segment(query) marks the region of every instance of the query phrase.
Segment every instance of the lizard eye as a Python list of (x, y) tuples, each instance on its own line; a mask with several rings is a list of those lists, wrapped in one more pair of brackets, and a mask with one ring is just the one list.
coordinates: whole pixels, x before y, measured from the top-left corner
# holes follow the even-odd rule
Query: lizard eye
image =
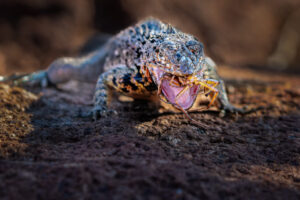
[(175, 56), (177, 61), (180, 61), (181, 57), (181, 56), (180, 52), (177, 52)]
[(177, 47), (175, 43), (168, 41), (169, 42), (165, 43), (164, 47), (169, 50), (172, 51), (177, 49)]
[(186, 44), (187, 48), (193, 53), (199, 53), (203, 51), (203, 45), (200, 43), (194, 40), (190, 40), (192, 41), (188, 41)]
[(188, 47), (197, 45), (197, 42), (193, 40), (189, 40), (191, 41), (186, 42), (186, 46)]

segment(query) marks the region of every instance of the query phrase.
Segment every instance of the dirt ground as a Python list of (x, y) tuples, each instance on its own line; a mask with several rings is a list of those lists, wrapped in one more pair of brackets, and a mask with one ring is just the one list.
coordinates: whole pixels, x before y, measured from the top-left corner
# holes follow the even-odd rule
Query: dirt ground
[(0, 193), (1, 199), (200, 199), (300, 199), (300, 193), (300, 80), (299, 76), (260, 70), (244, 69), (222, 66), (219, 71), (227, 83), (230, 100), (237, 106), (251, 108), (261, 108), (257, 111), (243, 116), (235, 115), (221, 117), (216, 109), (200, 112), (193, 112), (190, 116), (210, 126), (206, 130), (191, 124), (183, 114), (173, 114), (166, 111), (159, 114), (144, 102), (127, 102), (115, 101), (111, 104), (120, 113), (116, 116), (96, 121), (82, 117), (82, 113), (86, 112), (92, 108), (93, 85), (72, 83), (61, 86), (59, 90), (52, 88), (43, 89), (35, 88), (26, 88), (31, 92), (1, 84), (0, 90), (0, 130), (1, 136), (0, 145)]

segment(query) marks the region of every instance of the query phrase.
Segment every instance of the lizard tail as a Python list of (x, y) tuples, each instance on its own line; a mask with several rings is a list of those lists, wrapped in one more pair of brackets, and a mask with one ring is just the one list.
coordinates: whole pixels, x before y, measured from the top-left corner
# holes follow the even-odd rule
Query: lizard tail
[(101, 35), (93, 38), (88, 41), (86, 45), (82, 48), (78, 57), (65, 57), (57, 59), (51, 63), (47, 69), (27, 74), (14, 74), (10, 76), (0, 76), (0, 83), (6, 83), (21, 86), (19, 85), (38, 86), (46, 87), (48, 86), (66, 82), (70, 80), (76, 80), (86, 82), (96, 82), (99, 76), (103, 71), (103, 67), (107, 53), (107, 49), (106, 45), (108, 41), (111, 37), (110, 35)]

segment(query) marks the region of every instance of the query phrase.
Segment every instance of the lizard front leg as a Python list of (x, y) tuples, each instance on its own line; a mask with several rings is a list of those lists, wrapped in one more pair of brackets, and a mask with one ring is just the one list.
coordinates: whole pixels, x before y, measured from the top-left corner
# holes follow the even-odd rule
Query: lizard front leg
[(108, 108), (108, 106), (110, 99), (112, 91), (113, 90), (120, 92), (130, 92), (125, 88), (121, 88), (123, 87), (119, 84), (126, 76), (127, 78), (128, 74), (133, 74), (134, 70), (124, 65), (120, 65), (120, 66), (113, 67), (109, 70), (101, 74), (97, 82), (94, 98), (94, 107), (92, 112), (93, 114), (93, 118), (95, 119), (99, 119), (99, 118), (108, 116), (112, 114), (116, 114), (117, 112), (113, 110)]
[(206, 66), (207, 68), (204, 75), (205, 76), (210, 79), (213, 79), (218, 81), (218, 86), (215, 88), (217, 88), (219, 93), (218, 95), (218, 99), (221, 105), (221, 109), (228, 112), (235, 113), (242, 113), (246, 112), (242, 109), (234, 106), (229, 102), (228, 97), (227, 95), (224, 81), (220, 78), (218, 74), (216, 69), (216, 65), (212, 59), (208, 57), (206, 57)]

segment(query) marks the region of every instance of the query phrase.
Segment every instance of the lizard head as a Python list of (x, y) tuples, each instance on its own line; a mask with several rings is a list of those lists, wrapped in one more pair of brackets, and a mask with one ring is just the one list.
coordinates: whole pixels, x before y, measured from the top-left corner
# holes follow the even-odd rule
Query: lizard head
[(205, 65), (203, 46), (197, 39), (190, 35), (176, 32), (172, 34), (166, 34), (166, 36), (160, 39), (154, 53), (154, 62), (150, 66), (150, 72), (154, 78), (154, 80), (158, 86), (158, 92), (162, 99), (163, 100), (182, 110), (188, 110), (193, 104), (199, 91), (200, 85), (195, 83), (195, 80), (201, 80), (203, 77), (203, 72)]
[(182, 76), (191, 75), (196, 73), (201, 70), (202, 66), (201, 62), (203, 58), (204, 54), (203, 48), (203, 44), (198, 41), (197, 39), (190, 35), (184, 34), (169, 34), (158, 47), (157, 60), (161, 66), (161, 70), (162, 69), (173, 74), (178, 76)]

